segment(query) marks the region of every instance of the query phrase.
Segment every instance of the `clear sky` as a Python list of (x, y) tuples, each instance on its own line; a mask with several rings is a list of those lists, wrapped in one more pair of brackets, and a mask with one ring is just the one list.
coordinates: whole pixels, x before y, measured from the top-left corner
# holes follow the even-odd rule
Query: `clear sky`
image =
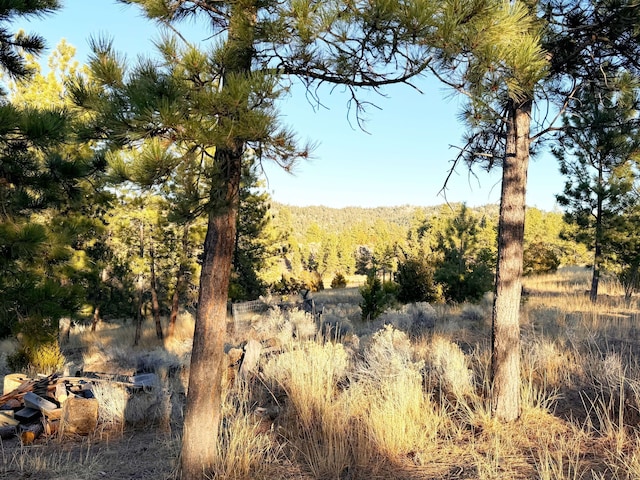
[[(368, 207), (402, 205), (429, 206), (449, 202), (465, 202), (470, 206), (498, 203), (500, 194), (499, 171), (489, 174), (479, 170), (475, 179), (463, 167), (451, 177), (445, 197), (440, 193), (463, 133), (463, 126), (457, 119), (460, 100), (435, 80), (421, 80), (418, 84), (423, 94), (405, 85), (394, 86), (384, 91), (385, 97), (374, 95), (367, 96), (381, 109), (371, 108), (367, 116), (366, 133), (359, 129), (348, 110), (348, 97), (341, 88), (321, 90), (320, 98), (324, 106), (316, 109), (307, 99), (303, 89), (297, 88), (280, 104), (283, 121), (298, 132), (300, 138), (318, 143), (312, 160), (299, 164), (292, 176), (273, 165), (265, 165), (269, 193), (277, 202), (294, 205), (323, 205), (333, 207), (359, 206)], [(133, 61), (138, 55), (154, 54), (153, 40), (159, 37), (159, 28), (142, 16), (138, 8), (117, 3), (112, 0), (63, 0), (63, 9), (45, 18), (21, 22), (13, 27), (43, 35), (48, 40), (49, 52), (63, 38), (77, 48), (77, 60), (84, 63), (89, 52), (88, 41), (90, 36), (107, 36), (113, 38), (115, 47)], [(531, 161), (527, 198), (528, 205), (549, 211), (555, 209), (555, 194), (560, 193), (564, 185), (556, 161), (547, 154)], [(181, 30), (192, 41), (207, 39), (206, 31), (187, 22)]]

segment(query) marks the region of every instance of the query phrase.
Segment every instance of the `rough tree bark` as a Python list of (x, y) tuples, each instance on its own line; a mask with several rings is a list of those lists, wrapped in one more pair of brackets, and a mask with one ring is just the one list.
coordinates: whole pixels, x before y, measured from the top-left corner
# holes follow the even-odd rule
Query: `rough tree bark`
[(597, 302), (600, 276), (600, 270), (602, 262), (602, 247), (603, 227), (602, 223), (603, 211), (603, 197), (601, 188), (604, 182), (603, 166), (601, 161), (598, 166), (598, 189), (595, 224), (595, 232), (594, 259), (592, 279), (590, 294), (590, 300), (593, 304)]
[[(237, 140), (230, 140), (226, 145), (217, 147), (215, 155), (220, 190), (214, 188), (210, 200), (208, 225), (204, 246), (204, 256), (200, 280), (200, 287), (190, 368), (189, 383), (183, 433), (180, 470), (184, 480), (199, 480), (209, 473), (215, 460), (216, 448), (210, 437), (218, 435), (221, 419), (223, 365), (228, 293), (235, 243), (244, 144)], [(222, 88), (227, 88), (228, 82), (250, 74), (253, 57), (253, 33), (257, 0), (241, 0), (233, 5), (230, 17)], [(241, 116), (246, 105), (239, 105), (234, 115)]]
[(241, 149), (218, 149), (215, 156), (225, 168), (227, 180), (225, 191), (226, 204), (209, 213), (207, 231), (204, 244), (204, 251), (189, 377), (189, 381), (182, 442), (181, 463), (181, 474), (183, 479), (202, 479), (210, 470), (215, 458), (215, 443), (210, 439), (217, 436), (221, 418), (222, 384), (224, 349), (226, 326), (228, 290), (235, 239), (238, 197), (240, 181), (242, 153)]
[(498, 234), (498, 256), (495, 297), (493, 306), (492, 351), (492, 363), (491, 367), (492, 381), (492, 416), (502, 421), (512, 421), (519, 418), (521, 410), (520, 401), (520, 337), (519, 310), (521, 294), (521, 281), (523, 266), (523, 248), (527, 173), (529, 160), (531, 100), (518, 103), (511, 101), (508, 114), (506, 147), (502, 179), (502, 188)]

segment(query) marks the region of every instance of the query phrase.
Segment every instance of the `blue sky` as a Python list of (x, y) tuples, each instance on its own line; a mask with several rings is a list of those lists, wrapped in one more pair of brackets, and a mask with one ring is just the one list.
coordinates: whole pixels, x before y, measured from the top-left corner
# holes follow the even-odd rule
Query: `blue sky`
[[(273, 165), (267, 164), (265, 168), (269, 192), (276, 201), (294, 205), (324, 205), (332, 207), (360, 206), (367, 207), (402, 205), (429, 206), (449, 202), (466, 202), (470, 207), (499, 202), (500, 188), (499, 172), (490, 174), (478, 170), (476, 179), (462, 168), (451, 177), (445, 198), (440, 193), (462, 137), (463, 128), (457, 119), (460, 100), (435, 80), (418, 81), (422, 94), (404, 85), (394, 86), (384, 91), (385, 97), (374, 95), (367, 96), (381, 109), (369, 109), (365, 133), (358, 128), (348, 110), (348, 97), (343, 90), (324, 88), (319, 94), (324, 107), (316, 108), (307, 100), (303, 88), (294, 88), (291, 95), (282, 101), (281, 112), (283, 121), (298, 132), (300, 139), (319, 143), (312, 160), (299, 164), (292, 176)], [(156, 25), (145, 19), (136, 7), (122, 5), (111, 0), (63, 0), (63, 9), (45, 18), (23, 21), (14, 27), (39, 33), (47, 39), (50, 51), (63, 38), (76, 47), (78, 61), (84, 62), (89, 52), (88, 40), (91, 35), (113, 37), (115, 47), (133, 61), (138, 55), (153, 54), (152, 41), (160, 35)], [(527, 205), (550, 211), (556, 208), (554, 195), (561, 192), (563, 185), (556, 161), (547, 154), (531, 161), (527, 199)], [(181, 30), (191, 41), (206, 40), (206, 32), (196, 25), (186, 23)]]

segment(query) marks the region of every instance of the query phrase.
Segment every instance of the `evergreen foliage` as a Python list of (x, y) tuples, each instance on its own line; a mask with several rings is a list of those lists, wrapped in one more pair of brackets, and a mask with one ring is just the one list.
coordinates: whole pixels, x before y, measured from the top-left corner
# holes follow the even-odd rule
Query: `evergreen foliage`
[(607, 246), (607, 255), (605, 265), (606, 270), (615, 275), (624, 287), (626, 299), (630, 299), (632, 294), (640, 290), (640, 206), (636, 203), (627, 207), (611, 221), (612, 228), (606, 231), (604, 239)]
[(444, 231), (438, 232), (438, 243), (435, 250), (439, 257), (435, 265), (434, 280), (442, 286), (443, 294), (446, 300), (455, 302), (478, 301), (485, 293), (493, 288), (495, 257), (490, 249), (480, 245), (479, 238), (480, 222), (464, 204), (455, 217), (449, 218)]
[(556, 272), (561, 264), (561, 253), (556, 246), (544, 242), (537, 241), (528, 244), (524, 250), (523, 261), (523, 275), (527, 276), (530, 275), (544, 274)]
[(246, 300), (253, 300), (266, 293), (268, 285), (262, 277), (263, 272), (270, 268), (281, 249), (282, 239), (282, 234), (275, 230), (272, 223), (272, 214), (270, 210), (269, 195), (262, 190), (256, 171), (257, 165), (254, 158), (249, 157), (245, 162), (243, 177), (241, 184), (236, 246), (233, 261), (233, 271), (230, 288), (230, 297), (231, 301)]
[[(19, 17), (42, 16), (53, 12), (60, 7), (60, 2), (56, 0), (5, 0), (0, 5), (0, 68), (13, 79), (20, 79), (29, 76), (32, 72), (25, 59), (24, 53), (38, 55), (42, 52), (45, 46), (45, 39), (37, 34), (27, 34), (23, 32), (14, 33), (10, 31), (9, 25)], [(3, 96), (7, 92), (0, 92)]]
[(384, 284), (375, 272), (371, 272), (367, 277), (365, 284), (360, 289), (362, 300), (359, 305), (361, 309), (361, 317), (363, 321), (369, 321), (374, 320), (384, 313), (390, 307), (395, 304), (395, 299), (396, 287), (390, 282)]
[(564, 114), (565, 128), (559, 135), (559, 145), (552, 150), (560, 163), (561, 171), (567, 179), (563, 193), (557, 196), (559, 204), (564, 207), (567, 221), (576, 225), (576, 240), (585, 243), (594, 250), (591, 296), (592, 302), (597, 299), (600, 272), (612, 252), (608, 240), (616, 235), (612, 230), (618, 227), (626, 228), (625, 222), (620, 222), (616, 219), (627, 208), (637, 202), (636, 185), (638, 153), (640, 146), (640, 136), (637, 131), (637, 121), (638, 81), (626, 72), (613, 72), (600, 82), (594, 81), (589, 88), (582, 90), (579, 98), (580, 108)]
[[(7, 84), (11, 97), (4, 97), (0, 110), (0, 195), (3, 207), (0, 214), (0, 334), (20, 333), (22, 355), (32, 366), (38, 366), (43, 354), (57, 340), (58, 318), (76, 313), (86, 293), (80, 280), (86, 273), (86, 249), (97, 226), (96, 220), (87, 217), (100, 208), (100, 202), (90, 205), (100, 197), (93, 194), (89, 180), (101, 167), (104, 162), (99, 152), (93, 151), (87, 145), (75, 143), (74, 130), (82, 119), (66, 108), (63, 89), (40, 89), (40, 102), (32, 93), (46, 83), (33, 57), (43, 46), (39, 37), (18, 36), (18, 41), (6, 46), (6, 27), (0, 34), (0, 61), (13, 79)], [(22, 12), (30, 14), (45, 14), (57, 7), (57, 2), (5, 2), (0, 10), (7, 9), (0, 18), (5, 21)], [(14, 58), (23, 40), (31, 42), (25, 57)], [(56, 74), (65, 75), (66, 68), (61, 61), (49, 81), (60, 84)], [(34, 73), (34, 84), (30, 84), (26, 73)]]
[(415, 257), (409, 257), (399, 262), (397, 271), (394, 278), (398, 286), (397, 300), (402, 303), (434, 302), (439, 299), (439, 293), (434, 281), (434, 273), (433, 266), (429, 264), (425, 258)]
[(345, 277), (342, 273), (338, 272), (339, 273), (336, 273), (332, 280), (330, 285), (332, 289), (337, 289), (346, 288), (347, 284), (347, 281)]

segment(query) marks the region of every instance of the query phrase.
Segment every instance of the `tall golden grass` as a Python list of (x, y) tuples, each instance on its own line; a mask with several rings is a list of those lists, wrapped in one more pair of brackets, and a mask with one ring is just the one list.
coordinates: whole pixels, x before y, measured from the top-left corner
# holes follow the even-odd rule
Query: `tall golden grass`
[[(603, 278), (599, 302), (592, 304), (587, 295), (590, 275), (586, 269), (564, 269), (555, 274), (526, 279), (522, 308), (522, 416), (510, 425), (496, 422), (490, 416), (490, 300), (476, 305), (436, 306), (436, 328), (422, 336), (411, 335), (399, 327), (407, 324), (406, 311), (385, 313), (385, 323), (363, 324), (359, 319), (358, 298), (353, 289), (321, 292), (316, 298), (324, 302), (326, 318), (349, 325), (348, 342), (342, 332), (323, 336), (323, 328), (314, 329), (301, 311), (293, 314), (271, 311), (242, 333), (271, 347), (261, 358), (257, 374), (247, 382), (234, 382), (229, 375), (221, 429), (217, 434), (217, 461), (211, 475), (223, 479), (379, 479), (608, 479), (640, 479), (640, 364), (639, 309), (636, 297), (627, 302), (617, 282)], [(179, 323), (178, 335), (166, 346), (154, 339), (153, 325), (147, 324), (141, 347), (131, 348), (132, 326), (104, 324), (95, 332), (75, 330), (70, 343), (84, 354), (83, 364), (128, 367), (150, 357), (161, 374), (161, 395), (141, 415), (157, 415), (151, 425), (170, 425), (179, 435), (184, 394), (193, 320), (186, 315)], [(127, 400), (104, 391), (102, 421), (123, 433), (131, 430), (124, 409), (130, 408)], [(18, 470), (22, 473), (31, 464), (24, 458)], [(244, 338), (229, 336), (237, 347)], [(4, 455), (16, 469), (18, 459)], [(172, 398), (169, 406), (160, 398)], [(22, 450), (18, 457), (32, 455)]]

